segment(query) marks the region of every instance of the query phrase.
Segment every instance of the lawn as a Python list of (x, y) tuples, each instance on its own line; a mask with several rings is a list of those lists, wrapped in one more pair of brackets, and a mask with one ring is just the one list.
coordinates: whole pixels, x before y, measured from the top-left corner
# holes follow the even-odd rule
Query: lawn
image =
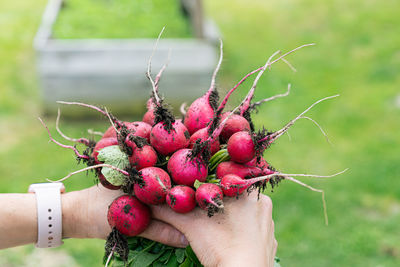
[[(225, 57), (218, 82), (221, 89), (228, 89), (247, 72), (261, 65), (275, 50), (287, 51), (301, 44), (315, 42), (316, 46), (306, 48), (287, 58), (298, 70), (295, 74), (283, 63), (276, 64), (260, 81), (256, 94), (258, 100), (284, 91), (289, 82), (293, 86), (290, 96), (264, 105), (254, 117), (256, 124), (271, 129), (278, 129), (317, 99), (338, 93), (340, 97), (320, 104), (309, 113), (327, 132), (333, 145), (329, 145), (316, 127), (306, 120), (300, 121), (290, 130), (291, 140), (285, 135), (265, 154), (265, 158), (275, 167), (285, 172), (330, 174), (349, 167), (349, 172), (336, 178), (325, 180), (301, 179), (311, 185), (325, 190), (330, 224), (325, 227), (320, 195), (290, 182), (283, 182), (273, 193), (265, 192), (273, 198), (276, 234), (279, 244), (278, 255), (282, 260), (282, 266), (398, 266), (400, 259), (399, 227), (400, 223), (400, 174), (399, 155), (400, 109), (395, 99), (400, 93), (400, 37), (397, 30), (400, 26), (400, 2), (394, 0), (380, 1), (344, 0), (324, 1), (310, 0), (262, 1), (226, 0), (214, 1), (208, 0), (205, 4), (207, 13), (219, 24), (224, 39)], [(42, 181), (49, 177), (60, 177), (77, 168), (72, 154), (48, 142), (47, 136), (35, 117), (40, 116), (41, 106), (35, 74), (32, 41), (45, 5), (45, 0), (23, 1), (2, 0), (0, 4), (0, 28), (5, 30), (0, 31), (0, 135), (0, 192), (25, 192), (30, 183)], [(72, 262), (69, 266), (97, 266), (101, 263), (103, 240), (68, 240), (65, 245), (55, 251), (69, 255)], [(0, 266), (21, 266), (35, 254), (32, 246), (0, 251)], [(71, 136), (86, 135), (86, 128), (105, 130), (108, 121), (62, 122), (62, 127)], [(92, 178), (81, 174), (65, 183), (69, 191), (92, 185)], [(251, 83), (245, 84), (230, 105), (237, 105)], [(47, 118), (50, 126), (54, 129), (53, 118)]]

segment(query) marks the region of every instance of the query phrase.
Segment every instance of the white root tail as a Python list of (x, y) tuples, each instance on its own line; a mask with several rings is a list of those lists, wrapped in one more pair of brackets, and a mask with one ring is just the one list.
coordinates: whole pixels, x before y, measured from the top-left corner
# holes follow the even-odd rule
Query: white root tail
[(305, 113), (306, 113), (312, 108), (319, 103), (326, 100), (338, 97), (339, 95), (339, 94), (331, 96), (327, 97), (326, 97), (315, 102), (309, 107), (304, 111), (298, 115), (295, 119), (292, 120), (288, 123), (280, 130), (279, 130), (263, 139), (260, 140), (260, 142), (264, 141), (268, 139), (272, 142), (278, 138), (286, 132), (298, 119), (302, 118)]
[(90, 166), (79, 170), (74, 172), (69, 173), (68, 175), (58, 180), (45, 179), (50, 182), (60, 182), (64, 181), (72, 176), (76, 174), (94, 169), (105, 167), (111, 168), (112, 169), (118, 171), (127, 176), (129, 176), (129, 173), (126, 171), (118, 168), (112, 165), (108, 164), (97, 164), (99, 165)]
[(162, 34), (165, 29), (165, 27), (163, 27), (157, 38), (153, 48), (152, 53), (150, 57), (148, 62), (148, 66), (146, 74), (147, 77), (150, 81), (152, 85), (152, 88), (153, 92), (156, 102), (157, 105), (159, 105), (161, 101), (157, 91), (157, 87), (154, 81), (151, 76), (151, 65), (152, 59), (156, 50), (160, 39)]

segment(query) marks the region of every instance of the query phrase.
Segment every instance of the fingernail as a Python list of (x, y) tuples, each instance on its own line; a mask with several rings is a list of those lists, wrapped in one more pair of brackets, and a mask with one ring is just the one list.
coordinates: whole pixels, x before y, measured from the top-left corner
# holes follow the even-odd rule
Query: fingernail
[(185, 236), (182, 234), (181, 237), (181, 242), (184, 247), (185, 245), (185, 247), (189, 245), (189, 243)]

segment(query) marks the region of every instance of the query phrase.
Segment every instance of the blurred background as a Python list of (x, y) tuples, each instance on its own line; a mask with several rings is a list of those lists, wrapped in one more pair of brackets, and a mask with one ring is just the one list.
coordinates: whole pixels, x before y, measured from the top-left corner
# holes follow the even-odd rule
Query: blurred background
[[(264, 104), (253, 118), (257, 126), (276, 130), (319, 98), (339, 93), (341, 97), (319, 104), (308, 114), (324, 128), (333, 144), (329, 145), (316, 127), (306, 120), (300, 121), (290, 130), (291, 140), (285, 135), (263, 155), (275, 168), (288, 173), (332, 174), (345, 168), (351, 168), (345, 174), (328, 180), (301, 179), (311, 185), (325, 190), (330, 224), (325, 226), (320, 194), (284, 180), (272, 194), (268, 189), (265, 193), (273, 199), (276, 236), (279, 243), (278, 254), (284, 266), (398, 266), (400, 261), (400, 156), (400, 33), (400, 2), (395, 0), (332, 0), (328, 1), (306, 0), (222, 0), (216, 1), (204, 0), (204, 15), (215, 22), (224, 41), (224, 61), (217, 81), (222, 93), (233, 86), (243, 75), (261, 65), (276, 50), (288, 51), (302, 44), (315, 42), (316, 46), (305, 48), (286, 58), (296, 67), (297, 72), (293, 72), (282, 62), (277, 63), (260, 79), (255, 99), (262, 99), (285, 91), (288, 83), (293, 86), (290, 96)], [(38, 58), (32, 45), (47, 2), (43, 0), (20, 1), (0, 0), (0, 193), (25, 192), (31, 183), (42, 182), (47, 178), (60, 178), (79, 168), (72, 153), (48, 142), (48, 136), (36, 118), (47, 112), (36, 63)], [(186, 19), (178, 19), (182, 15), (176, 1), (112, 0), (68, 0), (54, 26), (53, 39), (103, 38), (156, 38), (162, 26), (166, 25), (165, 38), (193, 38), (197, 35)], [(62, 247), (52, 250), (35, 250), (32, 245), (0, 251), (0, 266), (101, 266), (104, 240), (66, 240)], [(98, 116), (91, 119), (61, 120), (61, 127), (67, 135), (75, 137), (88, 136), (87, 129), (103, 131), (108, 127), (108, 121)], [(65, 182), (68, 191), (77, 190), (93, 185), (93, 176), (78, 175)], [(250, 87), (252, 82), (246, 82), (230, 102), (231, 106), (237, 105)], [(55, 118), (49, 115), (46, 120), (55, 136)], [(133, 112), (126, 117), (131, 121), (141, 119), (142, 114)], [(173, 98), (167, 89), (163, 90), (162, 81), (160, 87), (167, 98)], [(175, 12), (173, 21), (164, 12)], [(168, 78), (168, 68), (164, 76)]]

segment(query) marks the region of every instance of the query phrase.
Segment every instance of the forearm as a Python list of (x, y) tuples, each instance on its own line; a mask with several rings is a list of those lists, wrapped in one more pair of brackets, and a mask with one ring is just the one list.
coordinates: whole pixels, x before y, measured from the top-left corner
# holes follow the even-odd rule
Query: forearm
[[(35, 194), (31, 193), (25, 194), (0, 194), (0, 249), (29, 244), (37, 243), (38, 228), (37, 221), (37, 207)], [(67, 237), (80, 238), (84, 238), (89, 237), (87, 232), (83, 226), (82, 218), (85, 218), (85, 214), (83, 214), (82, 203), (80, 203), (81, 196), (75, 192), (61, 194), (62, 214), (62, 234), (63, 238)]]
[(0, 194), (0, 249), (21, 245), (33, 243), (37, 241), (37, 217), (36, 200), (34, 194)]

